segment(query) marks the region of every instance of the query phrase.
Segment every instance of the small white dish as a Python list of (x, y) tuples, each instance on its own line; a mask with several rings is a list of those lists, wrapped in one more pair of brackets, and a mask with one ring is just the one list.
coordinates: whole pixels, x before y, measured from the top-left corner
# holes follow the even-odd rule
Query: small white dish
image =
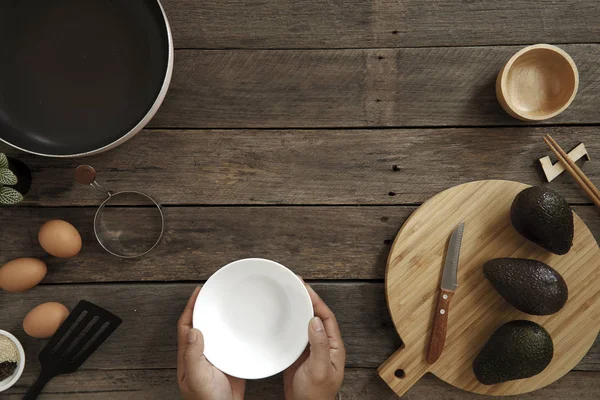
[(203, 333), (205, 344), (204, 354), (213, 365), (225, 373), (235, 377), (246, 379), (262, 379), (276, 374), (284, 370), (300, 357), (308, 343), (308, 323), (314, 315), (311, 300), (304, 284), (292, 271), (280, 264), (266, 259), (253, 258), (235, 261), (223, 267), (210, 277), (200, 292), (195, 305), (192, 325)]
[(0, 392), (7, 390), (13, 386), (20, 378), (24, 370), (25, 364), (25, 355), (23, 347), (20, 342), (15, 336), (8, 332), (0, 329), (0, 335), (8, 337), (16, 346), (18, 350), (20, 359), (17, 364), (17, 368), (11, 376), (1, 381), (0, 382)]

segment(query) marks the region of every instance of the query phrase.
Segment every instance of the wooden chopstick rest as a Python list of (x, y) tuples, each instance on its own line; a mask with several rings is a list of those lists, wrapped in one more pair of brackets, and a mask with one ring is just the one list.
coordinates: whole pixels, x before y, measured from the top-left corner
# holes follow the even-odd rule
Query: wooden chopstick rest
[[(548, 155), (539, 159), (541, 165), (548, 182), (553, 181), (557, 177), (566, 170), (562, 162), (559, 159), (554, 165)], [(575, 162), (579, 160), (584, 157), (589, 161), (590, 157), (584, 144), (582, 142), (568, 153), (569, 158)]]
[(549, 134), (543, 137), (544, 141), (555, 154), (560, 161), (579, 186), (583, 189), (591, 200), (600, 208), (600, 192), (597, 188), (579, 167), (572, 161), (564, 150), (560, 146)]

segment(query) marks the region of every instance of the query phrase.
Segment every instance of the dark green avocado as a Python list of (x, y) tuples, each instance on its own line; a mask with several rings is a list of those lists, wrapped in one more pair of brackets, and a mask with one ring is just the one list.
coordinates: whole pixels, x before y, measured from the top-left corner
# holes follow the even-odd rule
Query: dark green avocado
[(529, 378), (542, 372), (550, 363), (553, 357), (554, 349), (552, 338), (543, 327), (531, 321), (518, 320), (506, 323), (496, 330), (476, 357), (473, 364), (473, 370), (478, 381), (485, 385), (492, 385), (513, 380)]
[(550, 315), (556, 313), (564, 306), (568, 299), (568, 287), (562, 276), (555, 270), (543, 262), (528, 259), (512, 258), (500, 258), (487, 261), (483, 267), (484, 275), (503, 298), (520, 311), (534, 315)]
[(544, 187), (531, 187), (520, 192), (514, 199), (510, 212), (511, 221), (514, 228), (525, 238), (556, 254), (562, 255), (567, 253), (572, 248), (574, 232), (573, 213), (566, 200), (557, 193)]

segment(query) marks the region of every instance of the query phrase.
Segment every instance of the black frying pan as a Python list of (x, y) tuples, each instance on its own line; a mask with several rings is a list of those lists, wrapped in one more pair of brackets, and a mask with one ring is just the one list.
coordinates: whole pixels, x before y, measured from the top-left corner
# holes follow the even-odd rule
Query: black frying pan
[(153, 116), (162, 102), (169, 86), (173, 65), (173, 45), (168, 21), (158, 0), (0, 0), (0, 139), (19, 149), (41, 155), (60, 157), (87, 155), (107, 150), (122, 143), (137, 133)]

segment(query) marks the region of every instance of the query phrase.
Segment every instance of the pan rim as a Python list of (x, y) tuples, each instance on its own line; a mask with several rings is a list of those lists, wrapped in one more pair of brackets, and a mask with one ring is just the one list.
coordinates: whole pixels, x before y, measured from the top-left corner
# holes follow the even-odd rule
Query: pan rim
[(55, 154), (38, 152), (18, 146), (5, 139), (0, 136), (0, 141), (10, 146), (15, 149), (31, 154), (44, 157), (57, 158), (70, 158), (83, 157), (102, 153), (108, 150), (115, 148), (129, 140), (142, 130), (150, 121), (155, 115), (162, 104), (168, 91), (172, 77), (174, 65), (174, 48), (171, 28), (164, 8), (160, 0), (155, 0), (161, 11), (166, 29), (168, 45), (168, 54), (167, 67), (161, 88), (153, 104), (141, 120), (132, 128), (126, 133), (116, 140), (106, 145), (96, 149), (80, 153), (66, 154)]

